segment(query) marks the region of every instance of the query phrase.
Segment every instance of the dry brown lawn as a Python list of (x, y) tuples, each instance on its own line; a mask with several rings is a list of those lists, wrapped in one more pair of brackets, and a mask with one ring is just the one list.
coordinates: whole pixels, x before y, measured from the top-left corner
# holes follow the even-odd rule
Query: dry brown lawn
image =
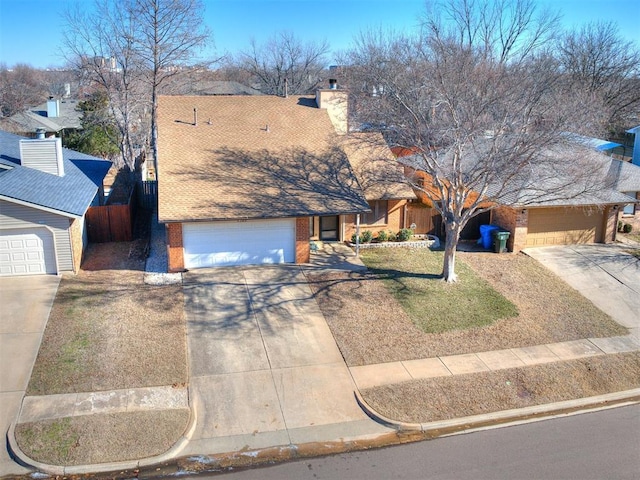
[[(186, 342), (186, 323), (181, 285), (151, 286), (143, 284), (144, 250), (140, 241), (89, 245), (81, 271), (76, 275), (64, 276), (60, 283), (26, 395), (44, 395), (184, 384), (188, 381)], [(78, 416), (16, 425), (16, 438), (23, 451), (32, 459), (55, 465), (73, 465), (109, 462), (148, 457), (165, 452), (180, 438), (187, 426), (190, 413), (188, 408)]]
[[(347, 363), (351, 366), (520, 347), (595, 337), (626, 335), (628, 331), (598, 309), (588, 300), (534, 260), (524, 255), (497, 255), (493, 253), (470, 253), (458, 252), (458, 261), (464, 262), (516, 306), (519, 313), (516, 317), (501, 319), (482, 327), (431, 334), (425, 333), (417, 326), (380, 279), (373, 274), (339, 273), (309, 274), (310, 285)], [(413, 381), (372, 388), (361, 392), (365, 400), (377, 412), (391, 419), (415, 423), (447, 419), (578, 398), (640, 387), (640, 352), (633, 352), (498, 371)], [(426, 251), (405, 250), (407, 255), (429, 255)], [(424, 281), (438, 281), (426, 276)], [(463, 311), (458, 305), (450, 305)]]
[[(467, 263), (479, 275), (486, 280), (499, 292), (516, 305), (519, 316), (498, 320), (492, 324), (482, 327), (435, 334), (425, 333), (417, 327), (395, 298), (385, 287), (382, 281), (372, 274), (340, 273), (309, 274), (310, 284), (348, 365), (352, 366), (512, 348), (594, 337), (604, 337), (628, 334), (627, 330), (615, 322), (580, 294), (534, 260), (524, 254), (512, 255), (498, 255), (491, 253), (470, 253), (458, 252), (458, 261)], [(427, 255), (431, 252), (406, 249), (406, 255)], [(435, 283), (440, 280), (424, 279)]]
[(389, 418), (410, 423), (420, 423), (443, 420), (580, 398), (633, 389), (640, 387), (640, 352), (627, 353), (594, 357), (583, 359), (489, 372), (411, 381), (369, 389), (361, 392), (364, 399), (375, 411)]

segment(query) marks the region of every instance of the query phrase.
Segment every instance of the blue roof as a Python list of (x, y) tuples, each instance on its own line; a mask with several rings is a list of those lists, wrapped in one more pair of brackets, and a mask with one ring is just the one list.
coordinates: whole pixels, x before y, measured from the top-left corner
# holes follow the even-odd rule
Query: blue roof
[(13, 167), (0, 174), (0, 196), (57, 211), (66, 216), (82, 216), (90, 205), (103, 181), (112, 163), (109, 161), (64, 148), (63, 147), (64, 176), (59, 176), (31, 168), (21, 166), (19, 142), (23, 137), (0, 130), (0, 164)]
[(604, 151), (616, 148), (622, 146), (621, 144), (613, 142), (591, 137), (584, 136), (573, 133), (565, 132), (564, 135), (571, 140), (584, 145), (585, 146), (592, 148), (598, 151)]

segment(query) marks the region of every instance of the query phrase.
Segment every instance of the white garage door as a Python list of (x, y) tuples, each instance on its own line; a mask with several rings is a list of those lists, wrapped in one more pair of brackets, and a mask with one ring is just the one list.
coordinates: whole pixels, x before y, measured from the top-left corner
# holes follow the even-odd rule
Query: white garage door
[(51, 233), (42, 227), (37, 229), (4, 230), (0, 232), (0, 275), (4, 276), (15, 275), (56, 274), (54, 247)]
[(295, 219), (273, 219), (240, 222), (232, 221), (183, 224), (183, 243), (185, 268), (196, 268), (218, 266), (286, 263), (295, 262)]

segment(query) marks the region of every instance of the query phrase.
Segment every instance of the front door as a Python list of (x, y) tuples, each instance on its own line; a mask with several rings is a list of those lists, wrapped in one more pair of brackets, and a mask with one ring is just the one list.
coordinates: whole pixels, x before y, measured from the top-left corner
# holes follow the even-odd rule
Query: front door
[(339, 216), (320, 216), (320, 240), (325, 241), (338, 241), (338, 234)]

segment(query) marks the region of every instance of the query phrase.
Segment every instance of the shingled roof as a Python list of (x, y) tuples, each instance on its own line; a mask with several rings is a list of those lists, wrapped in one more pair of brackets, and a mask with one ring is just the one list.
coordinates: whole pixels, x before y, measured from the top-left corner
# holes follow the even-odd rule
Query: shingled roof
[(111, 166), (111, 162), (71, 150), (63, 148), (64, 176), (59, 176), (32, 168), (22, 166), (20, 162), (20, 151), (19, 142), (23, 137), (6, 132), (0, 130), (0, 199), (30, 204), (37, 208), (43, 208), (65, 216), (80, 217), (84, 214), (94, 198), (107, 172)]
[(370, 210), (326, 110), (317, 108), (314, 97), (294, 96), (287, 98), (270, 96), (160, 96), (158, 108), (158, 155), (159, 221), (167, 222), (271, 218), (360, 213)]

